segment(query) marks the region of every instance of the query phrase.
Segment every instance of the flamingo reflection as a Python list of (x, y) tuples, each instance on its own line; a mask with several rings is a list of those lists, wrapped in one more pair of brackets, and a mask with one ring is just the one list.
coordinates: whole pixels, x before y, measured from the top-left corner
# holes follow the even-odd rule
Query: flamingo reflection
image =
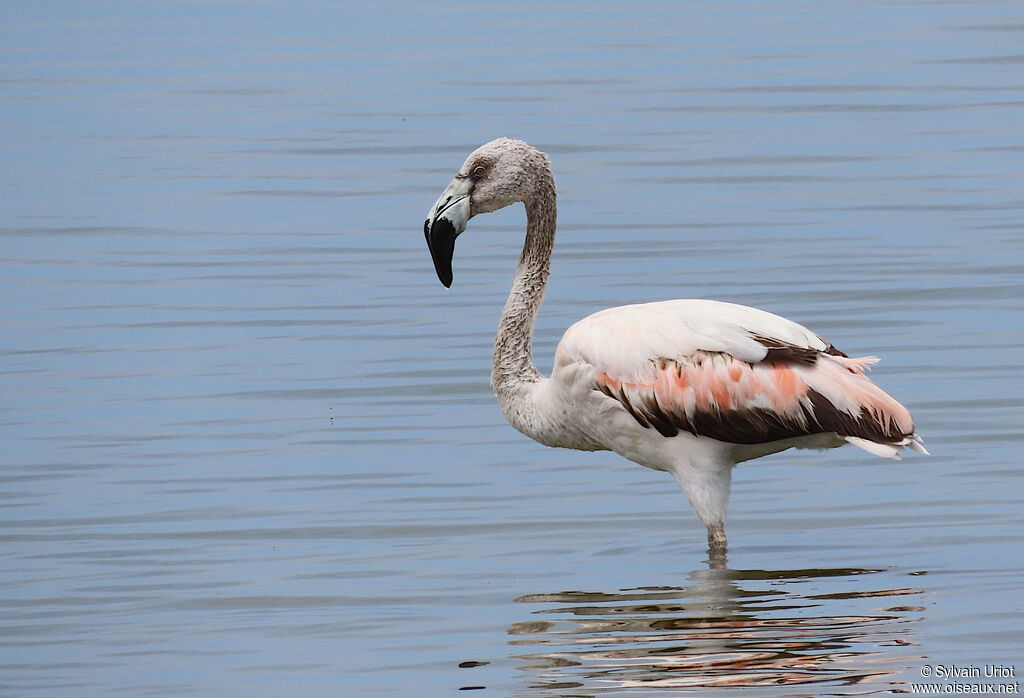
[[(907, 602), (923, 592), (913, 587), (856, 583), (854, 577), (878, 574), (877, 581), (892, 581), (892, 575), (876, 569), (729, 570), (720, 559), (717, 564), (691, 572), (687, 586), (640, 587), (609, 592), (582, 591), (530, 594), (516, 600), (533, 606), (532, 619), (514, 624), (509, 630), (514, 655), (528, 679), (531, 695), (580, 696), (620, 689), (669, 688), (701, 690), (730, 687), (828, 685), (833, 696), (900, 690), (899, 674), (922, 659), (915, 642), (922, 607)], [(834, 591), (847, 586), (841, 578), (850, 578), (852, 590)]]

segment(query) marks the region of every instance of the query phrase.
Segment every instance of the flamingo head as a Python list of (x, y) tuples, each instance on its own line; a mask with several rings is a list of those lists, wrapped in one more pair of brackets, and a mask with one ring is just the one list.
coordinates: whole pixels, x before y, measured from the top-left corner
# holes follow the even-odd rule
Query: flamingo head
[(517, 202), (531, 203), (541, 174), (546, 172), (550, 180), (550, 168), (545, 155), (522, 141), (504, 138), (499, 138), (476, 149), (467, 159), (431, 209), (424, 226), (425, 237), (439, 279), (445, 287), (450, 287), (453, 277), (452, 268), (455, 240), (465, 229), (469, 219), (478, 214), (491, 212)]

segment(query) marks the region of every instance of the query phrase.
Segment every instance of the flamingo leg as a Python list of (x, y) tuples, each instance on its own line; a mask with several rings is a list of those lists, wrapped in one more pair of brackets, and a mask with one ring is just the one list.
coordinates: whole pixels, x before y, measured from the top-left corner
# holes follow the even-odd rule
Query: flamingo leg
[(707, 525), (709, 549), (716, 549), (725, 550), (727, 546), (727, 539), (724, 528), (724, 525), (721, 521)]

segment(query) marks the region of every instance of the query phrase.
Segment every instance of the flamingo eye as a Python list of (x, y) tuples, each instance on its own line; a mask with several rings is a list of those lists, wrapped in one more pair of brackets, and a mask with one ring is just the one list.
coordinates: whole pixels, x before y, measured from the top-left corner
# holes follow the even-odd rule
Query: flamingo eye
[(482, 178), (486, 172), (486, 168), (482, 166), (478, 166), (474, 168), (473, 173), (474, 177), (478, 178)]

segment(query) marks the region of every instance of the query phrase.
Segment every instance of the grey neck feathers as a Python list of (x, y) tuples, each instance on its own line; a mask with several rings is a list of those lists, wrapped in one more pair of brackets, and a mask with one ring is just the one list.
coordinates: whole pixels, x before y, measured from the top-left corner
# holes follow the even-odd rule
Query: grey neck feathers
[(516, 397), (523, 386), (538, 383), (542, 378), (532, 360), (532, 339), (535, 321), (548, 278), (556, 225), (556, 196), (553, 178), (549, 169), (544, 166), (543, 171), (534, 173), (534, 185), (531, 197), (525, 201), (527, 217), (527, 231), (523, 249), (514, 277), (511, 290), (500, 320), (494, 350), (492, 384), (498, 396), (504, 401)]

